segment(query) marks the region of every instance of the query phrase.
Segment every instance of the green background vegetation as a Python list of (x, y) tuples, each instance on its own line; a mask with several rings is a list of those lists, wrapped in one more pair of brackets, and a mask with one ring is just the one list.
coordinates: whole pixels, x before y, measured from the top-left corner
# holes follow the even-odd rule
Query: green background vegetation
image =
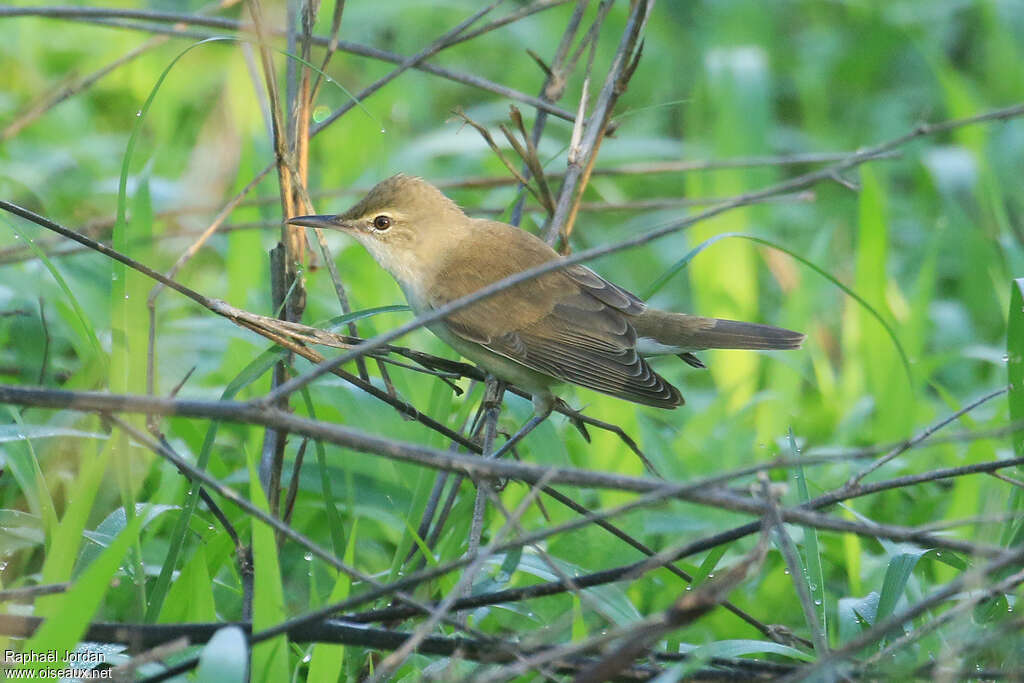
[[(891, 326), (910, 364), (877, 320), (830, 281), (779, 250), (736, 237), (713, 243), (651, 296), (658, 307), (776, 324), (808, 333), (803, 351), (786, 353), (706, 352), (706, 372), (666, 358), (655, 367), (683, 390), (688, 404), (672, 413), (636, 406), (584, 390), (568, 391), (569, 403), (626, 429), (668, 479), (699, 478), (790, 453), (788, 430), (805, 451), (846, 449), (899, 441), (1007, 382), (1007, 323), (1012, 277), (1024, 275), (1024, 121), (969, 126), (910, 143), (894, 158), (875, 161), (798, 196), (733, 211), (683, 232), (589, 264), (608, 279), (641, 294), (702, 241), (726, 231), (757, 235), (804, 257), (860, 295)], [(967, 116), (1024, 100), (1024, 12), (1012, 1), (660, 2), (647, 29), (642, 63), (617, 109), (618, 128), (600, 149), (599, 169), (634, 163), (850, 151), (904, 134), (920, 123)], [(241, 591), (231, 543), (202, 505), (190, 520), (178, 573), (155, 614), (150, 607), (188, 484), (172, 467), (123, 437), (109, 438), (97, 417), (0, 405), (3, 586), (91, 579), (93, 589), (38, 599), (34, 614), (74, 614), (77, 620), (181, 622), (241, 619)], [(192, 49), (170, 70), (143, 122), (129, 167), (127, 231), (113, 239), (135, 258), (164, 272), (228, 199), (273, 159), (259, 80), (253, 81), (239, 42), (215, 42)], [(18, 259), (26, 239), (46, 250), (65, 246), (32, 224), (0, 218), (0, 310), (21, 312), (0, 317), (0, 381), (144, 394), (148, 282), (94, 253)], [(507, 172), (476, 132), (450, 116), (455, 107), (489, 127), (507, 121), (509, 100), (411, 69), (310, 143), (310, 184), (318, 213), (341, 211), (380, 178), (402, 170), (437, 182)], [(175, 38), (104, 77), (0, 143), (0, 196), (81, 231), (114, 215), (128, 137), (161, 72), (191, 41)], [(296, 528), (381, 580), (393, 578), (408, 551), (434, 472), (327, 445), (322, 464), (309, 447), (293, 520)], [(811, 564), (820, 562), (823, 584), (816, 586), (833, 647), (850, 639), (866, 620), (862, 601), (874, 591), (905, 605), (957, 576), (964, 561), (898, 544), (821, 531)], [(90, 74), (148, 39), (143, 33), (53, 19), (0, 18), (0, 128), (77, 75)], [(180, 396), (216, 399), (269, 344), (169, 291), (157, 302), (156, 394), (166, 395), (195, 367)], [(683, 592), (685, 584), (663, 570), (642, 580), (589, 591), (604, 615), (568, 595), (478, 610), (470, 620), (487, 633), (519, 633), (528, 643), (568, 642), (664, 609)], [(233, 211), (230, 224), (267, 223), (218, 235), (176, 277), (189, 288), (271, 316), (267, 251), (277, 241), (278, 191), (273, 173), (252, 194), (267, 201)], [(841, 517), (913, 525), (1004, 514), (1020, 505), (1012, 484), (977, 474), (884, 493), (843, 504)], [(349, 582), (289, 542), (277, 553), (270, 532), (225, 506), (257, 551), (256, 622), (268, 625), (347, 593)], [(445, 51), (431, 61), (536, 94), (544, 77), (526, 50), (550, 59), (572, 7), (568, 4)], [(476, 2), (348, 2), (340, 37), (410, 55), (474, 11)], [(585, 201), (731, 197), (812, 167), (764, 165), (750, 168), (593, 178)], [(330, 376), (309, 389), (316, 417), (392, 438), (447, 448), (446, 439)], [(517, 449), (527, 461), (643, 475), (641, 463), (614, 435), (596, 432), (588, 445), (564, 418), (556, 416)], [(659, 549), (750, 520), (744, 515), (676, 502), (623, 517), (622, 527)], [(774, 548), (761, 568), (729, 596), (758, 618), (810, 637), (786, 564)], [(640, 559), (640, 555), (594, 527), (550, 539), (545, 549), (571, 575)], [(1012, 440), (1006, 437), (915, 449), (882, 468), (872, 480), (1010, 456)], [(403, 303), (400, 290), (356, 244), (331, 237), (354, 310)], [(223, 424), (209, 453), (209, 472), (256, 501), (248, 466), (261, 452), (263, 429)], [(691, 208), (583, 212), (572, 235), (574, 251), (656, 228)], [(392, 369), (399, 395), (454, 429), (476, 408), (480, 386), (460, 397), (433, 377)], [(992, 614), (968, 615), (903, 651), (892, 667), (917, 667), (953, 641), (964, 642), (1014, 614), (1011, 593)], [(766, 638), (721, 608), (667, 638), (665, 648)], [(487, 591), (554, 577), (538, 556), (527, 550), (510, 574), (498, 556), (481, 577)], [(357, 92), (394, 66), (339, 52), (327, 72), (346, 89)], [(291, 645), (258, 655), (254, 680), (306, 675), (308, 646)], [(441, 563), (463, 554), (474, 496), (466, 486), (435, 552)], [(307, 269), (309, 324), (340, 315), (326, 268)], [(161, 423), (173, 447), (193, 461), (204, 448), (206, 422), (169, 418)], [(954, 527), (950, 535), (993, 545), (1019, 542), (1018, 519)], [(971, 667), (1019, 667), (1021, 647), (1015, 634), (964, 656)], [(466, 210), (494, 209), (507, 219), (514, 188), (449, 191)], [(805, 470), (810, 497), (841, 485), (863, 463), (841, 461)], [(353, 676), (367, 666), (367, 650), (317, 647), (316, 677), (336, 666)], [(954, 431), (1005, 427), (1011, 412), (1002, 396), (957, 421)], [(571, 125), (551, 118), (539, 149), (553, 172), (563, 169)], [(628, 2), (612, 8), (596, 52), (595, 73), (603, 75), (624, 26)], [(510, 433), (531, 415), (528, 401), (507, 396), (499, 425)], [(735, 563), (756, 541), (751, 537), (712, 554), (702, 573)], [(389, 312), (358, 321), (367, 338), (408, 320), (408, 312)], [(527, 530), (572, 519), (573, 513), (549, 503), (550, 522), (533, 506), (523, 518)], [(453, 358), (441, 342), (422, 330), (402, 340), (405, 345)], [(317, 101), (316, 118), (348, 101), (342, 89), (327, 83)], [(594, 508), (624, 503), (630, 494), (581, 491), (578, 500)], [(118, 535), (135, 503), (155, 503), (134, 533)], [(341, 527), (330, 528), (320, 478), (330, 479)], [(785, 505), (801, 500), (793, 472), (779, 471)], [(243, 400), (268, 391), (269, 372), (237, 392)], [(576, 73), (561, 104), (575, 111), (582, 80)], [(400, 672), (412, 678), (435, 659), (416, 656)], [(45, 642), (72, 645), (80, 633), (73, 625)], [(450, 575), (419, 595), (444, 595), (458, 578)], [(502, 494), (511, 509), (528, 489), (511, 483)], [(201, 3), (152, 3), (152, 8), (197, 10)], [(523, 225), (534, 230), (544, 215), (532, 204)], [(701, 576), (702, 555), (678, 564)], [(329, 33), (330, 6), (325, 7), (316, 33)], [(149, 215), (193, 207), (200, 210), (148, 220)], [(803, 554), (809, 537), (790, 529)], [(492, 509), (489, 534), (504, 523)], [(287, 469), (300, 443), (290, 440)], [(529, 125), (536, 112), (519, 104)]]

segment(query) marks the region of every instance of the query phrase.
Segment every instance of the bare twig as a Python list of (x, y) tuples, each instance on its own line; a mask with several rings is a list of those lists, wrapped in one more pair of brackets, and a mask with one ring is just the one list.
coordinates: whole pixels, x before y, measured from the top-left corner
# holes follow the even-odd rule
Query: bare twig
[(499, 147), (486, 127), (471, 118), (461, 110), (457, 110), (452, 113), (475, 129), (503, 164), (522, 186), (528, 189), (543, 205), (543, 200), (538, 190), (532, 187), (527, 180), (504, 154)]
[(0, 602), (30, 600), (39, 596), (62, 593), (68, 590), (71, 584), (67, 581), (62, 583), (31, 586), (16, 588), (11, 588), (0, 590)]
[[(578, 0), (560, 41), (550, 68), (535, 54), (528, 49), (528, 52), (546, 73), (546, 79), (539, 96), (553, 104), (563, 96), (568, 79), (568, 73), (573, 69), (565, 64), (565, 58), (578, 30), (589, 0)], [(540, 142), (547, 119), (547, 112), (538, 109), (531, 136), (527, 137), (524, 130), (523, 136), (534, 150)], [(520, 196), (513, 208), (509, 223), (519, 226), (521, 220), (525, 197), (520, 191)], [(531, 172), (530, 166), (524, 163), (522, 174), (528, 179)], [(521, 190), (526, 186), (520, 185)], [(602, 7), (609, 4), (605, 2)]]
[[(412, 462), (428, 467), (456, 471), (472, 477), (509, 478), (533, 484), (543, 481), (637, 492), (652, 492), (672, 485), (653, 479), (570, 468), (545, 467), (522, 462), (480, 458), (442, 451), (417, 444), (396, 441), (345, 427), (303, 418), (271, 408), (265, 408), (232, 401), (183, 401), (136, 395), (121, 395), (92, 392), (75, 392), (0, 385), (0, 402), (106, 413), (171, 414), (261, 425), (311, 437), (399, 461)], [(794, 508), (780, 510), (783, 520), (821, 528), (914, 543), (982, 556), (993, 556), (1001, 553), (1001, 548), (928, 534), (915, 529), (897, 525), (860, 523), (811, 512), (813, 500)], [(671, 496), (700, 504), (758, 515), (765, 513), (767, 503), (717, 488), (690, 489), (676, 487)]]
[(650, 15), (651, 3), (646, 0), (638, 0), (633, 3), (627, 24), (597, 100), (586, 126), (582, 126), (581, 116), (586, 100), (586, 87), (580, 102), (580, 111), (577, 115), (573, 137), (577, 144), (571, 144), (567, 170), (558, 198), (556, 208), (544, 230), (544, 237), (551, 244), (560, 234), (565, 240), (571, 232), (577, 211), (577, 207), (595, 164), (598, 151), (607, 132), (614, 106), (635, 70), (642, 50), (641, 35)]
[[(165, 22), (174, 25), (206, 26), (214, 29), (244, 32), (253, 28), (247, 23), (225, 18), (145, 10), (113, 8), (82, 7), (0, 7), (0, 18), (22, 16), (42, 16), (94, 22), (153, 33), (163, 33), (202, 40), (217, 35), (212, 33), (185, 29), (180, 26), (162, 27), (156, 23), (135, 24), (122, 22), (114, 23), (123, 18), (138, 19), (148, 22)], [(573, 120), (573, 114), (542, 100), (472, 74), (463, 73), (421, 61), (413, 66), (419, 70), (543, 110), (565, 120)], [(338, 40), (335, 45), (339, 51), (402, 65), (406, 58), (390, 52), (348, 41)], [(333, 40), (315, 36), (311, 41), (317, 45), (328, 47)], [(506, 25), (507, 20), (498, 20), (489, 25), (488, 31)], [(561, 4), (554, 2), (536, 5), (535, 10), (539, 11)], [(277, 36), (284, 35), (283, 31), (268, 29), (267, 34)], [(526, 15), (516, 14), (508, 20), (517, 20)], [(485, 32), (483, 28), (471, 37), (477, 37)], [(450, 44), (461, 42), (456, 38)]]
[(876, 460), (851, 477), (845, 484), (846, 489), (858, 486), (865, 477), (928, 438), (937, 431), (983, 404), (997, 397), (1007, 393), (1008, 389), (1004, 387), (993, 391), (971, 402), (945, 419), (933, 424), (912, 438), (894, 448), (882, 457)]

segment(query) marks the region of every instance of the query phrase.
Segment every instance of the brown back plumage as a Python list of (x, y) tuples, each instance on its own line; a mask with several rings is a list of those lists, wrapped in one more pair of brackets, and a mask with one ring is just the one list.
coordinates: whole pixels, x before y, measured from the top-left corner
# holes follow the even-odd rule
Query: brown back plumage
[[(599, 277), (589, 269), (576, 265), (535, 278), (470, 306), (446, 318), (446, 326), (454, 334), (538, 372), (623, 399), (662, 408), (673, 408), (684, 403), (679, 391), (656, 373), (636, 350), (636, 334), (628, 316), (642, 312), (647, 307), (633, 295)], [(445, 283), (445, 294), (435, 289), (428, 298), (435, 307), (518, 272), (559, 257), (548, 245), (526, 232), (501, 223), (475, 220), (474, 230), (493, 233), (485, 243), (503, 245), (501, 251), (481, 253), (478, 240), (465, 240), (447, 255), (435, 280)], [(470, 260), (466, 250), (475, 250)]]

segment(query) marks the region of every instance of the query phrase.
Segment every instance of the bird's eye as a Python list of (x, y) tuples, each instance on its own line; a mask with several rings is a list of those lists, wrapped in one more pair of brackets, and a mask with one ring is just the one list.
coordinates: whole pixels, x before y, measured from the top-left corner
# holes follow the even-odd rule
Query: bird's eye
[(390, 227), (392, 223), (392, 219), (386, 215), (377, 215), (373, 220), (373, 224), (376, 229), (381, 231), (386, 230)]

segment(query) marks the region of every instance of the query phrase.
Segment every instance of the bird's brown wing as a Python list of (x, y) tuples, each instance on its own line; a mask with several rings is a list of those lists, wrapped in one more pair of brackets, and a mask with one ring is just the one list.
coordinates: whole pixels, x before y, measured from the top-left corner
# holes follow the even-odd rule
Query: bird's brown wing
[[(446, 326), (454, 334), (541, 373), (634, 402), (670, 409), (684, 402), (678, 391), (656, 373), (636, 351), (636, 333), (626, 316), (644, 311), (644, 302), (582, 266), (572, 266), (523, 283), (459, 311), (445, 319)], [(462, 267), (458, 273), (446, 273), (448, 285), (458, 280), (458, 287), (448, 287), (449, 300), (462, 296), (503, 278), (557, 257), (544, 243), (521, 231), (508, 227), (514, 234), (501, 234), (502, 239), (516, 241), (512, 248), (500, 254), (474, 254), (472, 259), (455, 257)], [(431, 303), (436, 306), (448, 302), (434, 293)], [(476, 264), (469, 272), (464, 267), (466, 262)]]

